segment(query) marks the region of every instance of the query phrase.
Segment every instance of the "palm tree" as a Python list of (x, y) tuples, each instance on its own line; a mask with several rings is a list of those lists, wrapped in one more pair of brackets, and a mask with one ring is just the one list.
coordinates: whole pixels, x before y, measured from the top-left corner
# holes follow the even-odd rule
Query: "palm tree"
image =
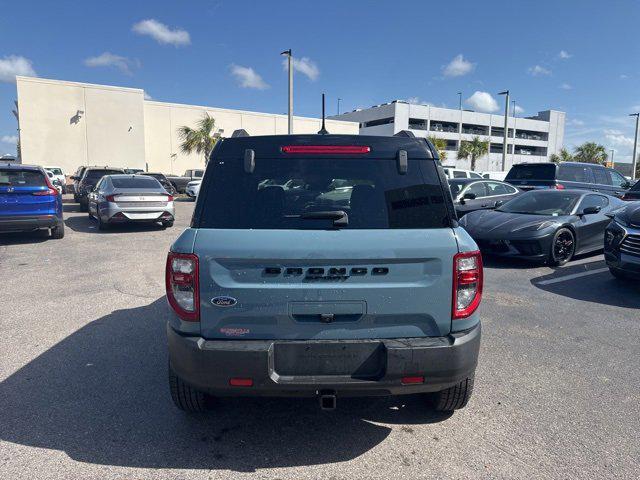
[(196, 124), (196, 128), (194, 129), (188, 126), (182, 126), (178, 128), (178, 134), (182, 141), (180, 148), (183, 153), (190, 154), (194, 152), (205, 156), (205, 164), (208, 162), (209, 156), (215, 145), (218, 139), (213, 136), (215, 128), (215, 120), (205, 112), (200, 120)]
[(445, 139), (434, 137), (436, 136), (429, 136), (428, 139), (437, 151), (439, 158), (441, 162), (446, 160), (447, 154), (446, 150), (447, 142)]
[(471, 163), (470, 170), (475, 170), (476, 166), (476, 160), (487, 154), (489, 151), (489, 142), (481, 140), (477, 135), (470, 141), (462, 141), (460, 147), (458, 154), (458, 158), (465, 159), (471, 158)]
[(571, 161), (573, 160), (573, 156), (566, 148), (562, 148), (558, 154), (555, 153), (550, 156), (550, 161), (556, 163)]
[(573, 157), (575, 161), (586, 163), (602, 164), (601, 165), (606, 163), (608, 157), (607, 152), (605, 147), (594, 142), (586, 142), (574, 149), (574, 153)]

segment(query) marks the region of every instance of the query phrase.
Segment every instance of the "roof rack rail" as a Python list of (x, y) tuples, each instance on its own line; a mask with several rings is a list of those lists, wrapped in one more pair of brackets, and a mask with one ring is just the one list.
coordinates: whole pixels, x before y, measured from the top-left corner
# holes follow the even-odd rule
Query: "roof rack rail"
[(244, 129), (237, 129), (232, 133), (231, 138), (244, 137), (248, 137), (250, 136), (248, 132)]
[(413, 132), (406, 130), (402, 130), (392, 135), (395, 137), (401, 137), (416, 138)]

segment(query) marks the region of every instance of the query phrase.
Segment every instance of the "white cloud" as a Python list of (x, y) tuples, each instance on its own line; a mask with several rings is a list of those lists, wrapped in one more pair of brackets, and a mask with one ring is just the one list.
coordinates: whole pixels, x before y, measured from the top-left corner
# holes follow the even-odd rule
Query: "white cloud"
[(476, 65), (476, 64), (464, 59), (463, 55), (459, 54), (451, 60), (451, 62), (447, 65), (442, 67), (443, 73), (445, 77), (452, 77), (463, 76), (473, 71)]
[(1, 137), (0, 136), (0, 140), (2, 143), (13, 144), (13, 145), (17, 144), (18, 138), (16, 135), (5, 135)]
[(628, 79), (629, 77), (629, 76), (625, 74), (622, 74), (618, 77), (622, 80)]
[(405, 101), (410, 104), (428, 106), (434, 106), (434, 104), (430, 102), (424, 101), (421, 98), (417, 96), (412, 96), (414, 97), (410, 97), (405, 100), (401, 100), (401, 101)]
[(605, 137), (609, 143), (615, 146), (626, 148), (632, 148), (633, 146), (634, 139), (630, 137), (625, 136), (621, 131), (617, 130), (608, 130), (604, 129)]
[(145, 91), (144, 94), (144, 100), (153, 100), (153, 97)]
[(488, 92), (476, 91), (473, 95), (466, 100), (465, 103), (471, 106), (475, 110), (491, 113), (497, 111), (499, 108), (497, 102)]
[(571, 90), (573, 88), (572, 85), (571, 85), (567, 83), (562, 83), (559, 87), (560, 89), (567, 90)]
[(561, 50), (558, 55), (558, 58), (563, 59), (568, 59), (572, 57), (573, 55), (569, 53), (565, 50)]
[(534, 65), (536, 66), (531, 67), (528, 69), (528, 73), (533, 76), (548, 76), (552, 74), (552, 71), (544, 67), (539, 65)]
[(185, 30), (177, 28), (173, 29), (162, 23), (154, 19), (145, 19), (133, 25), (132, 30), (141, 35), (146, 35), (151, 37), (161, 44), (170, 44), (176, 46), (188, 45), (191, 43), (190, 34)]
[(0, 58), (0, 82), (13, 83), (16, 75), (23, 76), (37, 76), (30, 60), (22, 56), (11, 55)]
[(135, 62), (126, 57), (125, 57), (107, 52), (105, 52), (98, 56), (88, 58), (84, 60), (84, 65), (91, 67), (112, 67), (116, 68), (125, 74), (130, 75), (132, 74), (131, 67)]
[(517, 114), (521, 114), (525, 112), (524, 108), (516, 104), (514, 109), (514, 113)]
[(585, 124), (585, 122), (581, 120), (577, 119), (570, 119), (566, 121), (566, 124), (570, 126), (584, 126)]
[(260, 75), (253, 70), (253, 68), (234, 64), (230, 66), (231, 70), (231, 74), (235, 77), (238, 82), (240, 87), (245, 88), (250, 88), (262, 90), (269, 88), (269, 85), (264, 81)]
[[(320, 71), (316, 63), (307, 57), (303, 57), (299, 58), (293, 57), (293, 70), (301, 73), (308, 77), (311, 81), (315, 81), (319, 77)], [(286, 70), (288, 67), (288, 61), (285, 57), (283, 60), (283, 68)]]

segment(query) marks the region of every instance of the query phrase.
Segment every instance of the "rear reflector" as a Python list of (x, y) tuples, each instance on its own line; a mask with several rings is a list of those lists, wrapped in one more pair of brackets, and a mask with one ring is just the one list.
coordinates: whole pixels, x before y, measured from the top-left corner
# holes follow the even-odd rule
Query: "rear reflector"
[(403, 385), (420, 384), (424, 383), (424, 376), (405, 376), (407, 377), (402, 377), (401, 382)]
[(282, 146), (281, 149), (283, 153), (290, 154), (368, 154), (372, 149), (368, 146), (357, 146), (325, 145), (294, 145), (292, 146)]
[(565, 189), (564, 185), (560, 184), (555, 184), (553, 188), (559, 190), (563, 190)]
[(253, 386), (253, 380), (250, 378), (231, 378), (228, 383), (232, 386), (245, 387), (249, 387)]

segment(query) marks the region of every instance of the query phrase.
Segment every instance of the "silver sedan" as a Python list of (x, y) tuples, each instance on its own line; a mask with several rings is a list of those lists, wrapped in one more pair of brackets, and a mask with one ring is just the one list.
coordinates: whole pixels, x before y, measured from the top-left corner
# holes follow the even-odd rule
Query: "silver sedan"
[(99, 229), (104, 230), (111, 224), (133, 222), (159, 223), (164, 227), (172, 227), (174, 222), (174, 207), (173, 196), (169, 194), (155, 178), (141, 175), (123, 175), (107, 175), (102, 177), (88, 197), (88, 208), (89, 216), (98, 219)]

